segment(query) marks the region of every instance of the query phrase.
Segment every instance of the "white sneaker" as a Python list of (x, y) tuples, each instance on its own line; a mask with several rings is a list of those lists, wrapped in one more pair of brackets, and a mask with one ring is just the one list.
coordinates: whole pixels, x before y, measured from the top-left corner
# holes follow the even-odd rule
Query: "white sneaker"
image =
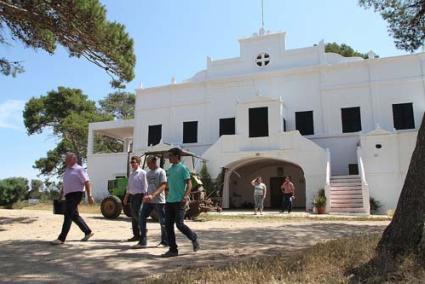
[(85, 237), (80, 240), (83, 242), (85, 242), (89, 240), (94, 234), (93, 232), (88, 234), (87, 234), (84, 236)]
[(147, 245), (143, 244), (139, 244), (141, 243), (137, 244), (131, 247), (133, 249), (143, 249), (147, 247)]
[(50, 242), (51, 245), (63, 245), (64, 243), (64, 242), (58, 239), (55, 240)]

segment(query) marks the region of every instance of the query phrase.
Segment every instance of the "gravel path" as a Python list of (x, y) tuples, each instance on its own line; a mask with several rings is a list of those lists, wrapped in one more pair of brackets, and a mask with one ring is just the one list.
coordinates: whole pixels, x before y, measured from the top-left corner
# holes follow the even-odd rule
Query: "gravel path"
[(240, 221), (215, 221), (201, 222), (187, 221), (187, 225), (193, 229), (200, 237), (201, 250), (196, 253), (192, 252), (191, 242), (184, 238), (182, 234), (176, 232), (180, 255), (178, 258), (164, 259), (159, 256), (167, 249), (152, 246), (159, 241), (159, 225), (155, 223), (148, 223), (148, 233), (150, 242), (147, 249), (139, 250), (130, 249), (133, 244), (123, 241), (131, 236), (131, 224), (128, 218), (121, 218), (112, 221), (104, 219), (101, 215), (82, 214), (96, 235), (87, 243), (79, 242), (83, 235), (74, 223), (64, 246), (51, 246), (48, 242), (56, 238), (61, 228), (62, 216), (54, 215), (47, 211), (25, 210), (0, 210), (0, 283), (37, 283), (41, 282), (84, 283), (109, 283), (137, 281), (154, 274), (191, 267), (213, 265), (221, 265), (248, 257), (290, 252), (310, 246), (318, 242), (359, 233), (382, 232), (389, 221), (262, 221), (261, 217)]

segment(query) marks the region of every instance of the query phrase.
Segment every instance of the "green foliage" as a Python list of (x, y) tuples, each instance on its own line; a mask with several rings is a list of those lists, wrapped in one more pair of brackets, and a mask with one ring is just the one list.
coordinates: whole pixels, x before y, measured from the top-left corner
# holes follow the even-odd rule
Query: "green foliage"
[(327, 43), (325, 46), (325, 52), (331, 52), (339, 54), (345, 57), (361, 57), (367, 60), (368, 56), (369, 55), (361, 53), (355, 50), (351, 47), (349, 45), (343, 44), (340, 45), (335, 42), (332, 43)]
[(122, 152), (123, 150), (123, 141), (110, 137), (99, 134), (97, 134), (94, 139), (93, 152), (96, 153), (115, 153)]
[(208, 195), (212, 194), (216, 189), (215, 183), (213, 182), (209, 173), (205, 162), (204, 162), (200, 171), (199, 174), (203, 184), (203, 186), (207, 194)]
[(375, 213), (376, 212), (377, 212), (382, 206), (381, 202), (372, 197), (370, 197), (370, 208), (371, 212)]
[(63, 157), (65, 153), (69, 151), (73, 152), (77, 155), (79, 164), (82, 164), (86, 159), (88, 128), (89, 122), (94, 122), (111, 120), (113, 116), (98, 112), (96, 108), (95, 102), (89, 100), (87, 96), (83, 94), (81, 90), (63, 87), (59, 87), (58, 90), (51, 91), (45, 96), (41, 96), (38, 98), (32, 98), (27, 102), (23, 113), (25, 126), (29, 135), (40, 133), (47, 129), (52, 131), (59, 141), (55, 148), (47, 152), (47, 156), (36, 161), (34, 167), (40, 170), (41, 174), (46, 175), (62, 174), (64, 170)]
[(322, 208), (326, 206), (327, 199), (325, 194), (325, 190), (324, 189), (320, 189), (314, 199), (313, 204), (316, 208)]
[(29, 188), (28, 184), (28, 180), (22, 177), (13, 177), (0, 180), (0, 205), (10, 205), (21, 200), (25, 199), (28, 193)]
[[(12, 40), (20, 41), (28, 47), (36, 49), (42, 49), (53, 55), (58, 45), (62, 45), (72, 57), (82, 57), (102, 68), (111, 76), (113, 87), (119, 87), (124, 82), (130, 82), (134, 77), (135, 57), (133, 49), (133, 41), (126, 32), (124, 26), (115, 22), (109, 22), (106, 18), (106, 8), (97, 0), (58, 1), (54, 0), (49, 1), (41, 0), (9, 0), (0, 2), (0, 44), (7, 44), (4, 35), (7, 27)], [(7, 75), (12, 75), (24, 71), (18, 62), (12, 62), (4, 58), (0, 58), (0, 72)]]
[(42, 195), (42, 190), (44, 186), (44, 185), (43, 181), (37, 179), (33, 179), (30, 183), (31, 185), (31, 189), (28, 195), (28, 198), (35, 199), (40, 199)]
[(102, 112), (113, 115), (117, 119), (130, 119), (134, 117), (135, 105), (135, 93), (123, 92), (119, 91), (117, 92), (111, 93), (104, 99), (99, 101), (100, 109)]
[(375, 12), (380, 13), (384, 20), (389, 23), (388, 30), (395, 40), (395, 44), (397, 48), (412, 52), (423, 46), (425, 39), (425, 0), (359, 0), (360, 5), (366, 8), (373, 8)]

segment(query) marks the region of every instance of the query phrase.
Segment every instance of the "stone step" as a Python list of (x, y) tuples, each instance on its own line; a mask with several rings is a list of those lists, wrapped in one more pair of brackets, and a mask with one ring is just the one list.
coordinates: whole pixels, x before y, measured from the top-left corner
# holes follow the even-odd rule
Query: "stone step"
[(360, 179), (360, 176), (358, 175), (344, 175), (340, 176), (331, 176), (330, 178), (331, 180), (336, 179)]
[(361, 195), (348, 195), (350, 196), (344, 195), (333, 195), (335, 196), (331, 196), (330, 200), (332, 201), (337, 200), (341, 201), (342, 200), (363, 200), (363, 196)]
[(330, 186), (360, 186), (362, 185), (360, 181), (356, 182), (332, 182), (331, 181)]
[(331, 178), (330, 182), (343, 181), (349, 182), (362, 181), (360, 178), (335, 178), (333, 179)]
[(331, 208), (336, 207), (344, 207), (348, 208), (355, 207), (363, 207), (363, 203), (362, 201), (358, 202), (354, 201), (347, 201), (341, 202), (335, 201), (331, 201)]
[(352, 196), (350, 197), (339, 197), (331, 198), (331, 202), (333, 203), (338, 202), (336, 203), (353, 202), (363, 202), (363, 200), (362, 196)]
[(355, 192), (357, 191), (362, 192), (362, 188), (357, 186), (356, 187), (352, 186), (341, 186), (339, 187), (331, 187), (330, 190), (331, 192), (344, 191), (351, 191)]
[(330, 214), (340, 214), (344, 213), (346, 214), (355, 213), (359, 213), (368, 214), (364, 208), (331, 208), (330, 210)]

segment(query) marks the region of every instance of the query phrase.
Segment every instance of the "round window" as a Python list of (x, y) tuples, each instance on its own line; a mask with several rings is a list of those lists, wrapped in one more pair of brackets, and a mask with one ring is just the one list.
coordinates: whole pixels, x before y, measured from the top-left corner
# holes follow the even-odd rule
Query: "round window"
[(264, 52), (262, 52), (256, 57), (255, 61), (257, 65), (257, 66), (262, 67), (267, 66), (270, 62), (270, 55), (268, 53)]

